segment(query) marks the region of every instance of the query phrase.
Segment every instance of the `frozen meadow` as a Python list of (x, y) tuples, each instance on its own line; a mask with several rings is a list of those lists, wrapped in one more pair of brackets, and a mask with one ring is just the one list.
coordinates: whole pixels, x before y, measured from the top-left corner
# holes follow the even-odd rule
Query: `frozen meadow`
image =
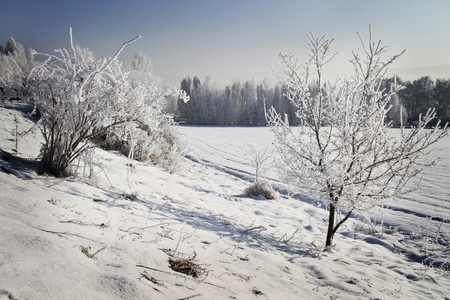
[(36, 174), (37, 165), (35, 161), (42, 141), (39, 129), (35, 128), (17, 139), (17, 154), (15, 132), (24, 132), (33, 127), (33, 120), (21, 112), (22, 105), (8, 105), (0, 108), (0, 146), (1, 150), (0, 171), (0, 298), (11, 299), (450, 299), (448, 260), (450, 256), (449, 240), (450, 190), (448, 186), (450, 137), (446, 137), (432, 146), (432, 156), (443, 158), (437, 166), (425, 170), (418, 190), (400, 199), (395, 199), (366, 215), (355, 215), (340, 228), (334, 239), (335, 247), (324, 249), (327, 220), (326, 206), (318, 199), (313, 199), (280, 182), (276, 168), (272, 166), (262, 175), (278, 193), (277, 200), (266, 200), (261, 197), (245, 197), (242, 192), (254, 181), (255, 169), (251, 163), (250, 145), (271, 151), (272, 135), (268, 127), (208, 127), (182, 126), (178, 128), (186, 143), (186, 158), (183, 168), (172, 175), (160, 168), (146, 163), (132, 162), (118, 152), (95, 148), (73, 165), (78, 176), (64, 179)]
[[(384, 207), (375, 213), (371, 210), (370, 215), (376, 223), (383, 222), (383, 227), (392, 228), (410, 234), (431, 226), (444, 226), (450, 222), (450, 207), (448, 203), (450, 196), (450, 189), (448, 185), (448, 174), (450, 174), (450, 139), (448, 136), (432, 146), (431, 152), (426, 158), (438, 159), (438, 164), (423, 171), (420, 176), (412, 180), (409, 185), (413, 187), (419, 185), (418, 190), (399, 199), (394, 199), (384, 203)], [(255, 169), (251, 164), (251, 146), (262, 151), (267, 151), (276, 158), (276, 152), (272, 144), (273, 137), (268, 127), (182, 127), (182, 132), (186, 135), (186, 139), (191, 147), (189, 157), (195, 161), (199, 161), (204, 164), (248, 181), (254, 180)], [(289, 191), (296, 192), (294, 189), (280, 182), (276, 166), (271, 166), (265, 177), (276, 189), (284, 195), (288, 195)], [(315, 199), (310, 199), (305, 195), (297, 194), (293, 197), (305, 202), (316, 203), (320, 206), (320, 202)], [(399, 135), (399, 129), (392, 129), (395, 135)]]

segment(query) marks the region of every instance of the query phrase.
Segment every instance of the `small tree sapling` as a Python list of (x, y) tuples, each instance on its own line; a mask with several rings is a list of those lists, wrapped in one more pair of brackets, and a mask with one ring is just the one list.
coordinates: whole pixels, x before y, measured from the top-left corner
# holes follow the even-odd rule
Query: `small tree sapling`
[(253, 144), (249, 144), (247, 147), (249, 156), (250, 163), (255, 169), (255, 182), (259, 182), (261, 177), (270, 167), (269, 161), (272, 157), (272, 152), (270, 149), (271, 144), (259, 148)]
[(263, 147), (259, 148), (253, 144), (247, 145), (248, 152), (251, 165), (255, 168), (255, 181), (248, 187), (244, 191), (244, 195), (249, 197), (262, 195), (265, 199), (276, 199), (276, 194), (270, 184), (264, 180), (261, 180), (261, 176), (268, 170), (270, 166), (269, 161), (272, 157), (271, 144), (271, 143)]

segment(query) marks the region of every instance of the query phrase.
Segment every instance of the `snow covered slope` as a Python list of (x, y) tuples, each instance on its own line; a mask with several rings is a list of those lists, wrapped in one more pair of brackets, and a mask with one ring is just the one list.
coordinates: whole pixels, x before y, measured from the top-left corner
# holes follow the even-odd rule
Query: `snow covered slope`
[[(125, 299), (392, 299), (449, 299), (450, 295), (448, 272), (427, 268), (419, 262), (425, 254), (422, 245), (428, 245), (427, 251), (449, 252), (448, 237), (437, 244), (431, 243), (433, 235), (415, 234), (419, 225), (425, 234), (425, 223), (405, 224), (410, 233), (396, 231), (390, 234), (369, 234), (356, 229), (361, 223), (359, 219), (351, 219), (335, 238), (335, 249), (323, 250), (327, 212), (314, 200), (298, 193), (290, 197), (283, 193), (283, 186), (276, 178), (276, 172), (268, 172), (267, 176), (281, 192), (278, 201), (244, 197), (242, 192), (252, 181), (254, 171), (249, 163), (245, 145), (253, 141), (260, 145), (271, 142), (267, 128), (182, 127), (189, 149), (185, 167), (174, 176), (153, 165), (130, 161), (119, 153), (96, 149), (78, 162), (78, 177), (62, 179), (37, 174), (38, 163), (32, 160), (39, 154), (40, 130), (32, 131), (19, 138), (16, 154), (14, 129), (24, 132), (33, 126), (33, 121), (20, 111), (21, 105), (0, 108), (0, 147), (3, 151), (0, 160), (0, 299)], [(444, 220), (449, 207), (441, 199), (448, 200), (448, 190), (444, 181), (450, 170), (446, 157), (439, 166), (443, 185), (433, 189), (432, 184), (412, 195), (408, 201), (424, 202), (429, 197), (443, 207), (436, 210)], [(417, 204), (409, 207), (419, 219), (418, 213), (429, 215)], [(441, 223), (441, 233), (449, 223)], [(446, 140), (443, 146), (444, 152), (450, 142)], [(389, 212), (407, 213), (398, 209)]]

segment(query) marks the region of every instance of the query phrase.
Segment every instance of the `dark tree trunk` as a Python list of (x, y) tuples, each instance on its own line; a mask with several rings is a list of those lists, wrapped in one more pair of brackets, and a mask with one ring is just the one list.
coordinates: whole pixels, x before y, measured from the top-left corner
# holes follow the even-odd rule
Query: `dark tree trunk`
[(350, 216), (353, 210), (353, 209), (349, 210), (343, 219), (336, 224), (336, 226), (333, 224), (335, 223), (336, 207), (334, 204), (330, 204), (329, 214), (328, 227), (326, 241), (326, 247), (332, 246), (332, 242), (334, 235), (338, 229)]
[(331, 246), (333, 238), (335, 232), (334, 228), (335, 218), (335, 211), (336, 209), (334, 205), (330, 203), (329, 214), (328, 227), (326, 241), (326, 245), (324, 246), (328, 247)]

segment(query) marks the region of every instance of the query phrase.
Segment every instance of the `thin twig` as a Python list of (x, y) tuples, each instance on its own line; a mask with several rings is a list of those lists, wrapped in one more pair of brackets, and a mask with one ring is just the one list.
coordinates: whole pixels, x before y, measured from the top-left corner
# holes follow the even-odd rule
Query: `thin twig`
[(41, 231), (54, 234), (61, 235), (69, 235), (78, 237), (95, 242), (102, 244), (104, 243), (102, 243), (97, 240), (96, 240), (82, 236), (78, 234), (71, 233), (66, 231), (67, 232), (62, 232), (47, 230), (35, 227), (32, 228), (34, 228)]
[(178, 300), (187, 300), (191, 299), (195, 297), (202, 296), (202, 294), (196, 294), (198, 295), (194, 295), (183, 298), (179, 298)]

